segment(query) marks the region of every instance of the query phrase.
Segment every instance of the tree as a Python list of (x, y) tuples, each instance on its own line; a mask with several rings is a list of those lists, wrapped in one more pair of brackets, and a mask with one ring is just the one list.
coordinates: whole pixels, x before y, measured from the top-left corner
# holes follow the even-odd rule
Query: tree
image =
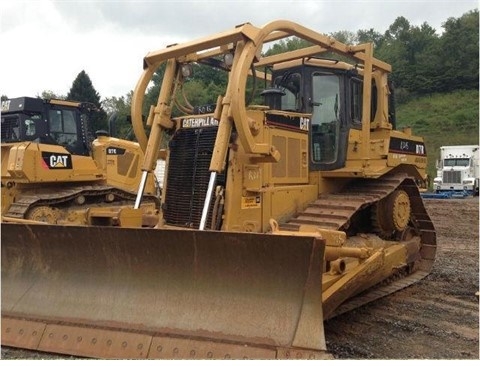
[(133, 139), (133, 134), (131, 122), (131, 102), (133, 91), (124, 96), (118, 98), (116, 97), (107, 98), (102, 101), (102, 107), (106, 112), (108, 116), (109, 128), (111, 134), (115, 137), (127, 139)]
[(149, 112), (150, 105), (156, 105), (158, 100), (161, 85), (163, 81), (163, 77), (165, 72), (166, 67), (166, 63), (164, 61), (154, 73), (152, 77), (151, 83), (152, 85), (147, 89), (144, 102), (142, 113), (147, 116)]
[[(198, 106), (206, 104), (215, 104), (219, 95), (224, 94), (228, 78), (227, 72), (210, 66), (199, 64), (193, 64), (193, 72), (192, 76), (185, 80), (183, 86), (184, 92), (188, 99), (188, 103), (194, 106)], [(165, 62), (155, 72), (152, 78), (152, 86), (147, 90), (143, 110), (144, 115), (148, 114), (150, 105), (156, 105), (158, 100), (159, 93), (165, 70)], [(177, 95), (174, 97), (183, 104), (184, 101), (181, 90), (177, 90)], [(179, 113), (178, 109), (174, 105), (172, 115), (176, 117)]]
[(459, 18), (450, 18), (443, 24), (444, 32), (440, 40), (439, 47), (435, 49), (434, 57), (438, 62), (437, 66), (443, 78), (439, 86), (442, 91), (450, 91), (458, 89), (478, 89), (479, 85), (479, 15), (478, 8), (465, 14)]
[(291, 51), (308, 47), (312, 45), (311, 43), (307, 41), (297, 37), (290, 37), (286, 39), (281, 40), (276, 43), (266, 51), (265, 56), (269, 56), (278, 54), (284, 52)]
[(88, 127), (89, 132), (93, 134), (99, 130), (107, 130), (107, 113), (101, 108), (100, 96), (93, 86), (91, 80), (86, 72), (82, 70), (73, 82), (72, 86), (67, 96), (67, 100), (72, 100), (80, 102), (89, 102), (94, 104), (98, 109), (92, 112), (90, 118), (90, 124)]
[(356, 37), (357, 41), (359, 44), (368, 43), (372, 42), (374, 46), (374, 50), (382, 46), (384, 40), (384, 36), (380, 33), (376, 31), (372, 28), (368, 29), (370, 30), (358, 30), (357, 33)]
[[(346, 44), (360, 44), (370, 42), (374, 43), (374, 56), (392, 65), (392, 73), (389, 78), (395, 83), (397, 101), (404, 100), (411, 96), (462, 89), (478, 89), (479, 73), (478, 61), (479, 47), (478, 10), (473, 10), (458, 18), (449, 18), (443, 25), (445, 32), (440, 37), (433, 28), (425, 22), (418, 26), (410, 24), (409, 20), (401, 16), (395, 19), (384, 35), (372, 29), (360, 30), (355, 33), (348, 31), (340, 31), (329, 34), (334, 38)], [(194, 64), (194, 74), (185, 81), (184, 88), (192, 105), (197, 105), (215, 103), (218, 95), (223, 94), (227, 79), (227, 73), (201, 64)], [(308, 47), (312, 43), (294, 36), (276, 42), (263, 54), (267, 56)], [(146, 92), (143, 114), (148, 115), (150, 105), (156, 105), (165, 68), (164, 62), (153, 76), (151, 85)], [(320, 57), (331, 57), (342, 60), (347, 58), (325, 52)], [(247, 100), (252, 83), (249, 77), (247, 87)], [(173, 116), (179, 115), (178, 109), (174, 107)], [(129, 99), (124, 102), (129, 105)], [(178, 95), (181, 101), (182, 96)]]
[(44, 90), (41, 94), (40, 96), (36, 96), (44, 99), (66, 99), (66, 97), (61, 95), (57, 95), (57, 94), (50, 90)]
[(425, 23), (420, 26), (412, 26), (406, 18), (402, 17), (398, 17), (385, 33), (376, 53), (376, 57), (385, 61), (392, 65), (392, 73), (391, 78), (401, 95), (407, 95), (411, 92), (419, 94), (431, 93), (435, 88), (433, 80), (438, 77), (438, 69), (431, 66), (436, 62), (431, 56), (432, 48), (438, 43), (438, 37), (432, 27)]
[(353, 32), (345, 30), (341, 31), (339, 31), (331, 33), (330, 36), (334, 38), (336, 40), (345, 44), (351, 45), (353, 44), (357, 44), (358, 39), (356, 34)]

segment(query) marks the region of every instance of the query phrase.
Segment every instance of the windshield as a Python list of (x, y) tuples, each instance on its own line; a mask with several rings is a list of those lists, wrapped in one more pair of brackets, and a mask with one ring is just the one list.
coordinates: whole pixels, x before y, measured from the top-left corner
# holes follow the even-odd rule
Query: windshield
[(53, 109), (49, 111), (50, 134), (58, 144), (68, 147), (68, 146), (73, 147), (76, 143), (78, 138), (77, 133), (77, 128), (75, 120), (75, 116), (74, 111), (65, 109), (63, 110), (53, 110)]
[(468, 158), (450, 158), (444, 160), (444, 166), (457, 166), (468, 167), (470, 159)]

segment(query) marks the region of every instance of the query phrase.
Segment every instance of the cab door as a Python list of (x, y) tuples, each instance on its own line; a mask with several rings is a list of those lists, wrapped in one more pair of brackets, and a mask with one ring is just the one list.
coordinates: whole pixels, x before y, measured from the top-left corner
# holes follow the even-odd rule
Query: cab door
[(344, 81), (346, 77), (342, 74), (322, 70), (320, 71), (312, 71), (311, 76), (311, 88), (309, 102), (312, 114), (311, 127), (310, 152), (311, 159), (310, 160), (311, 170), (331, 170), (343, 167), (345, 163), (347, 140), (347, 128), (345, 108), (345, 92)]

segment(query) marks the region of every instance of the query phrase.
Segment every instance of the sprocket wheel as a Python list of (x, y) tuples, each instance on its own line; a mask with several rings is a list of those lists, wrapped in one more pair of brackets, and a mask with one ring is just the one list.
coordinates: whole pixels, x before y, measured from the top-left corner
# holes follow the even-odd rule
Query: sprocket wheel
[(372, 221), (374, 232), (378, 233), (382, 238), (389, 239), (396, 233), (406, 230), (411, 216), (411, 208), (410, 199), (407, 193), (401, 189), (397, 189), (386, 197), (375, 204), (372, 211)]
[(26, 219), (43, 222), (51, 224), (56, 224), (57, 220), (57, 215), (55, 211), (55, 210), (50, 207), (46, 206), (38, 206), (29, 210), (26, 215)]

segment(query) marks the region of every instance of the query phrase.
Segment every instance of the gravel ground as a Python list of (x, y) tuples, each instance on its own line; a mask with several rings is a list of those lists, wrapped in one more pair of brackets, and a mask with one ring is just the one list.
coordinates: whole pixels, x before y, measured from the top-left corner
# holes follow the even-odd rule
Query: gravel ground
[(325, 331), (329, 350), (339, 359), (479, 359), (479, 301), (475, 294), (479, 289), (479, 211), (478, 198), (444, 200), (432, 199), (425, 200), (425, 206), (436, 228), (438, 249), (435, 263), (430, 275), (421, 281), (405, 289), (326, 322)]
[[(479, 301), (475, 294), (479, 289), (479, 211), (478, 198), (441, 200), (433, 199), (425, 200), (425, 205), (437, 230), (437, 257), (431, 274), (421, 281), (401, 291), (325, 322), (325, 332), (328, 348), (336, 359), (356, 360), (375, 359), (393, 359), (406, 360), (435, 359), (456, 360), (479, 359)], [(74, 359), (74, 357), (63, 356), (2, 347), (1, 352), (2, 359)]]

